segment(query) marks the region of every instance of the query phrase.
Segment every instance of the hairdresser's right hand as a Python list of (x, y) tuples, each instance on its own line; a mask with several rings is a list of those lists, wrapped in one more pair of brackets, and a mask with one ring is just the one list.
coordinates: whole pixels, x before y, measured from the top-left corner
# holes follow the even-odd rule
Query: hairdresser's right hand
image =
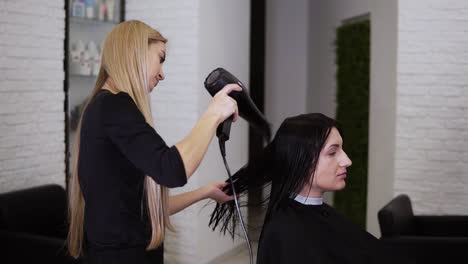
[(240, 91), (243, 89), (237, 84), (228, 84), (221, 89), (213, 98), (207, 110), (211, 114), (217, 117), (217, 124), (219, 124), (228, 118), (233, 114), (233, 122), (235, 122), (238, 118), (239, 113), (237, 103), (233, 98), (228, 95), (233, 91)]

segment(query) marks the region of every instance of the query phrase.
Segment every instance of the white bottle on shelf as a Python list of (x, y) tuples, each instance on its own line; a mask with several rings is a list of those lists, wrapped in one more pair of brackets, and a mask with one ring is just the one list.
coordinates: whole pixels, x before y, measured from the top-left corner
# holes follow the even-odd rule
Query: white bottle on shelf
[(112, 21), (113, 23), (114, 19), (115, 5), (115, 0), (106, 0), (107, 2), (107, 7), (108, 21)]
[(94, 19), (94, 9), (95, 1), (93, 0), (87, 0), (85, 1), (86, 11), (86, 18), (90, 19)]
[(87, 46), (84, 50), (82, 60), (80, 66), (81, 64), (81, 74), (87, 76), (91, 75), (92, 72), (91, 59), (90, 53), (88, 48)]
[(71, 51), (70, 49), (69, 60), (69, 70), (70, 74), (75, 75), (79, 74), (80, 71), (79, 67), (80, 61), (80, 55), (78, 51), (72, 49)]
[(69, 70), (70, 74), (75, 75), (81, 75), (81, 66), (84, 48), (84, 46), (83, 41), (80, 40), (73, 42), (72, 45), (70, 52)]
[(107, 4), (105, 0), (98, 0), (98, 18), (100, 21), (104, 21), (107, 17), (107, 15), (108, 9)]
[(100, 55), (97, 46), (94, 41), (90, 41), (89, 43), (88, 41), (88, 46), (89, 58), (91, 66), (91, 75), (95, 75), (96, 76), (98, 74), (100, 65)]
[(101, 64), (101, 50), (99, 46), (97, 46), (97, 57), (95, 57), (94, 62), (93, 69), (95, 77), (96, 76), (98, 75), (100, 70)]
[(72, 4), (72, 16), (79, 17), (84, 17), (85, 13), (85, 3), (82, 1), (84, 0), (74, 0)]

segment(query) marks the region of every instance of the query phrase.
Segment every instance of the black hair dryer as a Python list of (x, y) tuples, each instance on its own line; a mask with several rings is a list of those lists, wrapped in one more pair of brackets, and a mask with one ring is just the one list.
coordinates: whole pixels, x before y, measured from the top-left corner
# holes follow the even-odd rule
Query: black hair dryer
[[(271, 135), (270, 125), (264, 116), (259, 110), (249, 96), (245, 87), (233, 74), (222, 68), (217, 68), (210, 73), (205, 80), (204, 85), (208, 92), (213, 96), (223, 88), (226, 84), (236, 83), (240, 84), (242, 91), (233, 91), (228, 95), (237, 101), (239, 113), (240, 117), (244, 118), (253, 128), (261, 132), (266, 138), (269, 143)], [(224, 141), (229, 140), (230, 128), (232, 121), (232, 117), (230, 117), (217, 127), (217, 136)]]

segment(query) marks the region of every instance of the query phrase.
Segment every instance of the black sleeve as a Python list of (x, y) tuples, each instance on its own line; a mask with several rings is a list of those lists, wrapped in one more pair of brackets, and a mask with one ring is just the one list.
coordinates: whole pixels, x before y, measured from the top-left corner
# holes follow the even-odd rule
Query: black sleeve
[(122, 153), (139, 169), (152, 178), (159, 184), (169, 187), (179, 187), (185, 185), (187, 179), (183, 162), (177, 148), (173, 146), (169, 148), (163, 140), (151, 126), (146, 121), (143, 115), (129, 95), (124, 93), (120, 93), (116, 95), (109, 96), (103, 100), (103, 114), (102, 118), (105, 132)]

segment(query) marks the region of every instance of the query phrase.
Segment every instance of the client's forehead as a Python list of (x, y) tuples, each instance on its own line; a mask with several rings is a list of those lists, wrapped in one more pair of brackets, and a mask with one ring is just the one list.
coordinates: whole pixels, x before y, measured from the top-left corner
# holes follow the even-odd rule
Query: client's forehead
[(330, 131), (330, 132), (327, 139), (325, 143), (325, 147), (330, 147), (328, 146), (336, 145), (341, 146), (343, 142), (342, 138), (338, 130), (334, 126)]

